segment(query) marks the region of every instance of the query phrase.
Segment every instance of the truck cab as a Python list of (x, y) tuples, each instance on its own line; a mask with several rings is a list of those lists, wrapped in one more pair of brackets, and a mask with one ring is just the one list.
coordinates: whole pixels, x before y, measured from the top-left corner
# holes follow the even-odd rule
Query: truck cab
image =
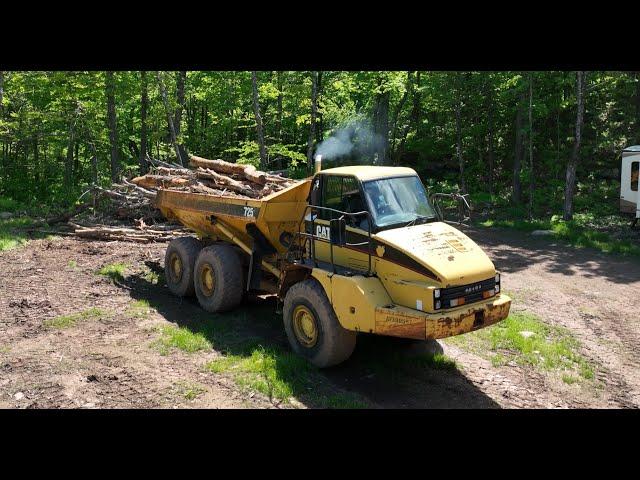
[[(501, 292), (500, 275), (484, 251), (466, 235), (438, 217), (416, 172), (408, 167), (349, 166), (318, 171), (313, 177), (308, 198), (309, 206), (305, 219), (305, 227), (308, 237), (307, 255), (315, 276), (331, 294), (333, 306), (351, 304), (351, 308), (335, 307), (341, 324), (352, 330), (421, 339), (446, 337), (483, 327), (504, 319), (508, 315), (510, 299)], [(372, 305), (365, 315), (355, 315), (357, 297), (367, 297), (359, 306)], [(333, 224), (344, 222), (343, 233)], [(331, 236), (345, 237), (337, 240)]]

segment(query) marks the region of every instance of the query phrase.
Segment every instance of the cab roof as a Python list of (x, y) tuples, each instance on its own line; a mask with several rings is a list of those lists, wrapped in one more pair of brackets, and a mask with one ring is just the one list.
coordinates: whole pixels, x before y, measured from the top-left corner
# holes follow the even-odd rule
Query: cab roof
[(414, 169), (406, 167), (372, 166), (359, 165), (354, 166), (348, 166), (332, 168), (320, 171), (319, 173), (330, 175), (350, 175), (355, 177), (362, 181), (393, 177), (417, 175)]

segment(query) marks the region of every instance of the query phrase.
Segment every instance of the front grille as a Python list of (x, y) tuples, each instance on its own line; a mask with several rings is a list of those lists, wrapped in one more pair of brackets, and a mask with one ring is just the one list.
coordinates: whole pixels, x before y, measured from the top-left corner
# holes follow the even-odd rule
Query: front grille
[(450, 308), (450, 300), (458, 298), (464, 298), (464, 305), (477, 302), (483, 300), (483, 292), (488, 291), (495, 291), (496, 280), (494, 275), (492, 278), (471, 284), (470, 284), (442, 289), (440, 294), (443, 308)]

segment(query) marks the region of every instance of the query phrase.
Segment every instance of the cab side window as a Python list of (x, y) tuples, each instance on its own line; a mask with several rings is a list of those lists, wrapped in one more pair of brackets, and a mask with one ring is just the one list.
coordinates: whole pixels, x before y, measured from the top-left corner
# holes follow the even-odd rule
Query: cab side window
[[(366, 210), (366, 205), (361, 193), (358, 181), (353, 177), (348, 176), (326, 175), (323, 180), (323, 190), (321, 206), (349, 213), (357, 213)], [(347, 224), (354, 227), (360, 228), (365, 216), (347, 217)], [(335, 212), (321, 211), (318, 218), (325, 220), (329, 220), (333, 218), (337, 218), (341, 215)]]
[(638, 191), (639, 178), (640, 168), (640, 162), (632, 162), (631, 165), (631, 190), (634, 191)]

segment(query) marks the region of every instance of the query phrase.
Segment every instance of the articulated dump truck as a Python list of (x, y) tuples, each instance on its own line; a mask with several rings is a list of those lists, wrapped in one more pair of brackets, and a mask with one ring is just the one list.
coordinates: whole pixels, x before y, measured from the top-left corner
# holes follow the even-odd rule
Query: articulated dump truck
[(284, 328), (292, 349), (318, 367), (329, 367), (345, 361), (353, 353), (358, 333), (375, 334), (422, 340), (443, 338), (476, 330), (503, 320), (508, 316), (511, 300), (501, 292), (500, 276), (488, 256), (467, 236), (438, 217), (416, 172), (402, 167), (355, 166), (321, 170), (318, 160), (314, 176), (260, 199), (228, 197), (160, 189), (156, 202), (164, 216), (177, 220), (199, 236), (174, 239), (167, 248), (165, 259), (165, 277), (170, 290), (177, 296), (195, 295), (201, 307), (210, 312), (224, 312), (238, 306), (248, 292), (276, 294), (283, 307)]

